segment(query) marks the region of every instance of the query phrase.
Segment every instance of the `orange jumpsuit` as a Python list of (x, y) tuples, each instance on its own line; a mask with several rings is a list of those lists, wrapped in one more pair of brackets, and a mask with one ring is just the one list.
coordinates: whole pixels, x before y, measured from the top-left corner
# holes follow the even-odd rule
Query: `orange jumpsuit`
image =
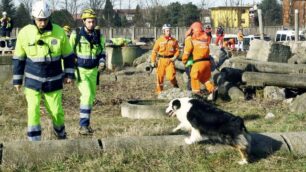
[(156, 93), (160, 94), (163, 89), (163, 83), (165, 74), (167, 76), (166, 77), (171, 83), (174, 87), (178, 87), (177, 81), (175, 77), (176, 73), (174, 62), (170, 59), (173, 57), (178, 57), (179, 55), (179, 49), (178, 42), (175, 38), (171, 37), (162, 36), (158, 39), (157, 39), (154, 45), (152, 52), (151, 58), (151, 62), (155, 64), (158, 59), (157, 70), (157, 78)]
[(209, 80), (211, 76), (211, 64), (209, 58), (209, 45), (210, 39), (205, 32), (201, 32), (197, 37), (188, 36), (185, 40), (184, 55), (183, 53), (182, 60), (185, 65), (189, 56), (192, 54), (193, 59), (194, 63), (193, 65), (190, 73), (191, 81), (192, 92), (197, 93), (201, 92), (200, 91), (200, 83), (204, 84), (206, 88), (210, 93), (214, 91), (215, 87), (213, 83), (209, 81)]

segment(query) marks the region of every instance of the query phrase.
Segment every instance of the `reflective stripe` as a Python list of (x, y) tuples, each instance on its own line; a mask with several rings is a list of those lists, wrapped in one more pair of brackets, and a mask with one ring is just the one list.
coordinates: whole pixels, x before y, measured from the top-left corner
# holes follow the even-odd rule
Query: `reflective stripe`
[(23, 79), (23, 76), (25, 75), (13, 75), (13, 80), (18, 80)]
[(28, 132), (37, 131), (41, 131), (41, 126), (39, 125), (37, 126), (28, 126)]
[(74, 69), (72, 68), (67, 68), (63, 70), (65, 71), (63, 72), (67, 73), (74, 74)]
[(89, 110), (91, 110), (91, 106), (89, 105), (80, 105), (80, 109)]
[(74, 53), (73, 52), (65, 56), (63, 56), (64, 59), (68, 57), (73, 55)]
[(85, 55), (78, 55), (78, 58), (83, 59), (96, 59), (96, 57), (95, 56)]
[(89, 119), (90, 118), (90, 114), (82, 113), (80, 113), (80, 118), (84, 118)]
[(28, 137), (28, 140), (31, 141), (40, 141), (41, 140), (41, 136), (34, 136), (32, 137)]
[(31, 61), (36, 62), (49, 62), (53, 61), (51, 62), (59, 61), (60, 60), (60, 56), (56, 56), (58, 57), (54, 57), (50, 58), (52, 57), (47, 57), (33, 58), (34, 57), (30, 58)]
[(53, 81), (62, 79), (63, 75), (64, 74), (60, 74), (56, 76), (52, 77), (46, 77), (48, 78), (43, 77), (39, 77), (29, 73), (25, 73), (25, 77), (36, 80), (42, 82)]
[(25, 59), (25, 57), (17, 56), (13, 56), (12, 58), (13, 60), (17, 60), (24, 61)]

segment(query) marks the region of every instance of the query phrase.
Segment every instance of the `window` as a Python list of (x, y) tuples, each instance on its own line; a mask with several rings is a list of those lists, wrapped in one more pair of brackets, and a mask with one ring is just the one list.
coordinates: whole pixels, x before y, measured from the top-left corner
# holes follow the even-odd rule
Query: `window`
[(276, 36), (276, 41), (281, 41), (281, 38), (280, 40), (281, 36), (282, 35), (278, 34)]
[(284, 33), (282, 36), (281, 34), (281, 38), (280, 41), (286, 41), (286, 35)]

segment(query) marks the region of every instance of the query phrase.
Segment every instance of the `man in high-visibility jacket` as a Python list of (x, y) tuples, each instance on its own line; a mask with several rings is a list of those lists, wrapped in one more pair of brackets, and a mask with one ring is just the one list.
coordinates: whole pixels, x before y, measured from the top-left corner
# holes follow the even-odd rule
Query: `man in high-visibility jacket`
[[(65, 83), (71, 83), (74, 78), (74, 54), (64, 30), (59, 26), (50, 22), (51, 9), (45, 0), (40, 1), (36, 1), (33, 5), (31, 14), (33, 18), (33, 24), (30, 24), (21, 29), (18, 35), (13, 60), (13, 84), (17, 91), (20, 91), (23, 80), (25, 77), (24, 90), (28, 106), (27, 112), (28, 116), (28, 126), (27, 133), (29, 141), (37, 141), (41, 140), (40, 107), (41, 98), (44, 98), (46, 108), (52, 118), (54, 133), (58, 139), (65, 139), (66, 135), (64, 121), (64, 113), (62, 107), (62, 98), (63, 78)], [(64, 62), (64, 72), (63, 74), (61, 63), (62, 58)]]
[(191, 26), (189, 30), (190, 33), (186, 33), (186, 35), (190, 35), (185, 39), (185, 43), (184, 52), (182, 58), (182, 62), (186, 65), (190, 56), (192, 56), (193, 64), (190, 72), (192, 93), (200, 93), (200, 83), (204, 84), (206, 88), (209, 93), (213, 93), (215, 91), (215, 87), (213, 83), (209, 80), (211, 76), (211, 63), (209, 57), (209, 51), (210, 53), (209, 46), (210, 38), (205, 32), (202, 27), (202, 24), (199, 22), (194, 22)]
[(11, 18), (7, 16), (7, 12), (5, 11), (2, 12), (3, 17), (0, 19), (1, 27), (1, 36), (5, 38), (9, 38), (10, 37), (10, 33), (12, 29), (12, 20)]
[(80, 127), (79, 134), (84, 135), (93, 135), (93, 130), (90, 125), (90, 117), (94, 102), (96, 94), (96, 85), (98, 73), (98, 70), (102, 70), (106, 67), (105, 60), (105, 55), (104, 51), (105, 47), (105, 39), (95, 28), (97, 20), (96, 19), (96, 13), (91, 9), (85, 9), (82, 13), (81, 17), (83, 20), (83, 26), (71, 34), (70, 38), (70, 42), (74, 50), (77, 55), (77, 76), (78, 80), (77, 85), (79, 90), (81, 94), (80, 101)]
[(179, 50), (178, 41), (174, 38), (171, 35), (171, 28), (170, 24), (164, 24), (162, 28), (163, 32), (164, 35), (157, 39), (154, 45), (151, 57), (151, 67), (156, 67), (157, 65), (157, 78), (156, 93), (159, 94), (162, 92), (163, 88), (164, 77), (166, 74), (166, 78), (170, 81), (173, 86), (174, 87), (178, 88), (178, 84), (175, 76), (176, 74), (175, 65), (174, 67), (174, 62), (177, 58), (179, 55)]

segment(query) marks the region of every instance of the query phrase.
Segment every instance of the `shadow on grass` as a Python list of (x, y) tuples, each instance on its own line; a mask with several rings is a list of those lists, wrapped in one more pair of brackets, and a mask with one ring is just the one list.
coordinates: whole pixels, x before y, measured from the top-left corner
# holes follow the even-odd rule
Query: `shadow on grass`
[(273, 138), (262, 134), (256, 133), (251, 133), (251, 139), (252, 137), (251, 146), (250, 156), (251, 158), (251, 162), (256, 162), (260, 160), (260, 159), (264, 159), (275, 153), (276, 151), (280, 150), (283, 144), (282, 142)]
[(249, 121), (259, 119), (260, 117), (260, 115), (256, 114), (248, 114), (250, 115), (246, 115), (242, 118), (246, 121)]

